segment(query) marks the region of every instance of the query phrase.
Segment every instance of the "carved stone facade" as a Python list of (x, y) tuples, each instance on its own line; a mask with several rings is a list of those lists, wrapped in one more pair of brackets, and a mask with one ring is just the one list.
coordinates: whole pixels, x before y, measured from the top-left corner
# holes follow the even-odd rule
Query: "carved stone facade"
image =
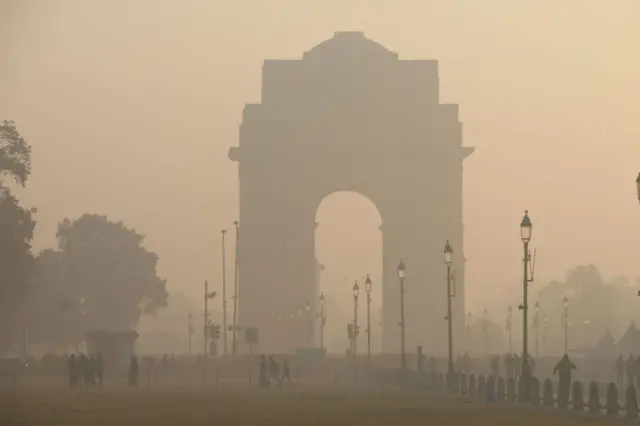
[(434, 60), (399, 60), (398, 55), (357, 32), (339, 32), (302, 55), (302, 60), (266, 60), (263, 67), (262, 103), (246, 105), (239, 134), (239, 146), (231, 148), (229, 157), (239, 163), (240, 199), (239, 285), (239, 325), (260, 327), (261, 341), (256, 351), (268, 353), (289, 352), (308, 343), (307, 319), (298, 317), (309, 301), (315, 313), (318, 299), (317, 276), (319, 269), (315, 254), (315, 214), (320, 203), (326, 196), (339, 191), (353, 191), (368, 197), (377, 207), (382, 218), (383, 250), (383, 348), (388, 354), (400, 351), (398, 263), (403, 259), (407, 267), (405, 300), (407, 352), (414, 352), (416, 345), (422, 345), (426, 354), (441, 354), (446, 352), (446, 272), (443, 260), (443, 246), (449, 239), (455, 251), (454, 264), (457, 279), (453, 315), (457, 349), (461, 348), (464, 337), (464, 261), (462, 213), (462, 183), (463, 161), (474, 149), (462, 147), (462, 126), (458, 117), (458, 105), (439, 103), (438, 63)]

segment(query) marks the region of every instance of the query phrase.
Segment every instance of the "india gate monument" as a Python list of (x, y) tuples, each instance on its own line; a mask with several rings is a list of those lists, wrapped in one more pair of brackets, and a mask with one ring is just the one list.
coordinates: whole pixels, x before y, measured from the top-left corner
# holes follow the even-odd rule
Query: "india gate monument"
[[(457, 104), (440, 104), (438, 64), (437, 60), (399, 60), (398, 54), (356, 32), (339, 32), (302, 55), (302, 59), (266, 60), (263, 64), (261, 102), (245, 106), (239, 132), (239, 145), (230, 149), (229, 158), (239, 164), (238, 325), (259, 328), (260, 341), (254, 350), (258, 353), (286, 353), (318, 342), (319, 325), (316, 317), (311, 330), (305, 317), (290, 317), (310, 304), (311, 316), (319, 311), (318, 275), (322, 273), (315, 254), (315, 216), (322, 199), (338, 191), (353, 191), (370, 199), (380, 212), (383, 248), (382, 323), (383, 352), (400, 353), (400, 295), (397, 268), (401, 260), (406, 264), (405, 297), (406, 353), (414, 353), (420, 344), (425, 354), (441, 355), (447, 352), (446, 298), (446, 269), (442, 255), (447, 239), (454, 249), (455, 295), (453, 302), (454, 351), (459, 355), (465, 348), (465, 304), (463, 228), (463, 161), (474, 149), (463, 145)], [(365, 349), (366, 323), (361, 313), (359, 347)], [(344, 348), (348, 347), (345, 323)]]

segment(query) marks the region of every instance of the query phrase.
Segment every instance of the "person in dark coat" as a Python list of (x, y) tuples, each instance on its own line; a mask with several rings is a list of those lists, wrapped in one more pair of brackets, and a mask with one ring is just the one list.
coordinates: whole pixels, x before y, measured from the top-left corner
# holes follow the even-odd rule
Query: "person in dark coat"
[(269, 356), (269, 379), (274, 379), (278, 382), (278, 386), (282, 384), (280, 376), (280, 369), (279, 365), (274, 359), (272, 356)]
[(88, 385), (87, 380), (87, 372), (89, 368), (89, 361), (85, 354), (80, 354), (78, 361), (78, 387), (82, 388), (83, 386)]
[(136, 356), (132, 356), (131, 359), (129, 372), (128, 379), (128, 384), (131, 386), (138, 387), (139, 365)]
[(553, 375), (558, 374), (559, 378), (558, 395), (558, 400), (565, 403), (562, 405), (566, 406), (569, 400), (569, 394), (571, 382), (571, 371), (577, 368), (570, 360), (566, 353), (561, 360), (557, 363), (553, 371)]
[(506, 379), (515, 378), (514, 369), (515, 371), (514, 360), (513, 355), (510, 353), (505, 356), (504, 360), (506, 375)]
[(267, 375), (268, 375), (267, 370), (268, 369), (267, 362), (265, 355), (263, 354), (260, 358), (259, 384), (259, 388), (268, 388), (269, 386), (269, 381)]
[(621, 353), (616, 361), (616, 381), (619, 388), (623, 387), (624, 381), (624, 369), (625, 363), (622, 355)]

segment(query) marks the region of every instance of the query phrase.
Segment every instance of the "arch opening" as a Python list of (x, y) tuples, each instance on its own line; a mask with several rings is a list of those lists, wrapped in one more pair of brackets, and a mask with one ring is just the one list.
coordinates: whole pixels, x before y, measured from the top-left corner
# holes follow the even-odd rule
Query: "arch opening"
[(354, 322), (354, 307), (353, 286), (356, 279), (360, 288), (358, 300), (358, 323), (360, 331), (357, 344), (357, 352), (364, 355), (367, 351), (367, 300), (365, 286), (365, 279), (368, 273), (372, 282), (370, 314), (371, 318), (371, 352), (376, 353), (381, 352), (382, 336), (381, 318), (382, 302), (383, 252), (382, 217), (378, 208), (368, 197), (352, 191), (333, 192), (322, 199), (316, 211), (315, 254), (318, 266), (317, 292), (324, 295), (327, 320), (324, 332), (324, 345), (327, 352), (344, 354), (351, 346), (347, 333), (347, 324)]

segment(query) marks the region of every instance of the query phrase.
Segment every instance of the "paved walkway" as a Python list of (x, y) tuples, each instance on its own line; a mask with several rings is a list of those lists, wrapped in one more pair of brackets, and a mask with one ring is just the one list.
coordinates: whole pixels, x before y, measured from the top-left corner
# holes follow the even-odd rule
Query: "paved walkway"
[(260, 426), (264, 425), (283, 426), (367, 426), (371, 425), (408, 426), (454, 426), (560, 426), (583, 425), (586, 419), (571, 413), (528, 409), (515, 406), (492, 406), (454, 397), (418, 395), (394, 391), (380, 391), (315, 389), (258, 391), (254, 389), (237, 389), (222, 391), (183, 388), (79, 390), (57, 389), (18, 389), (0, 390), (0, 424), (4, 426), (22, 425), (31, 426), (63, 425), (68, 426), (147, 426)]

